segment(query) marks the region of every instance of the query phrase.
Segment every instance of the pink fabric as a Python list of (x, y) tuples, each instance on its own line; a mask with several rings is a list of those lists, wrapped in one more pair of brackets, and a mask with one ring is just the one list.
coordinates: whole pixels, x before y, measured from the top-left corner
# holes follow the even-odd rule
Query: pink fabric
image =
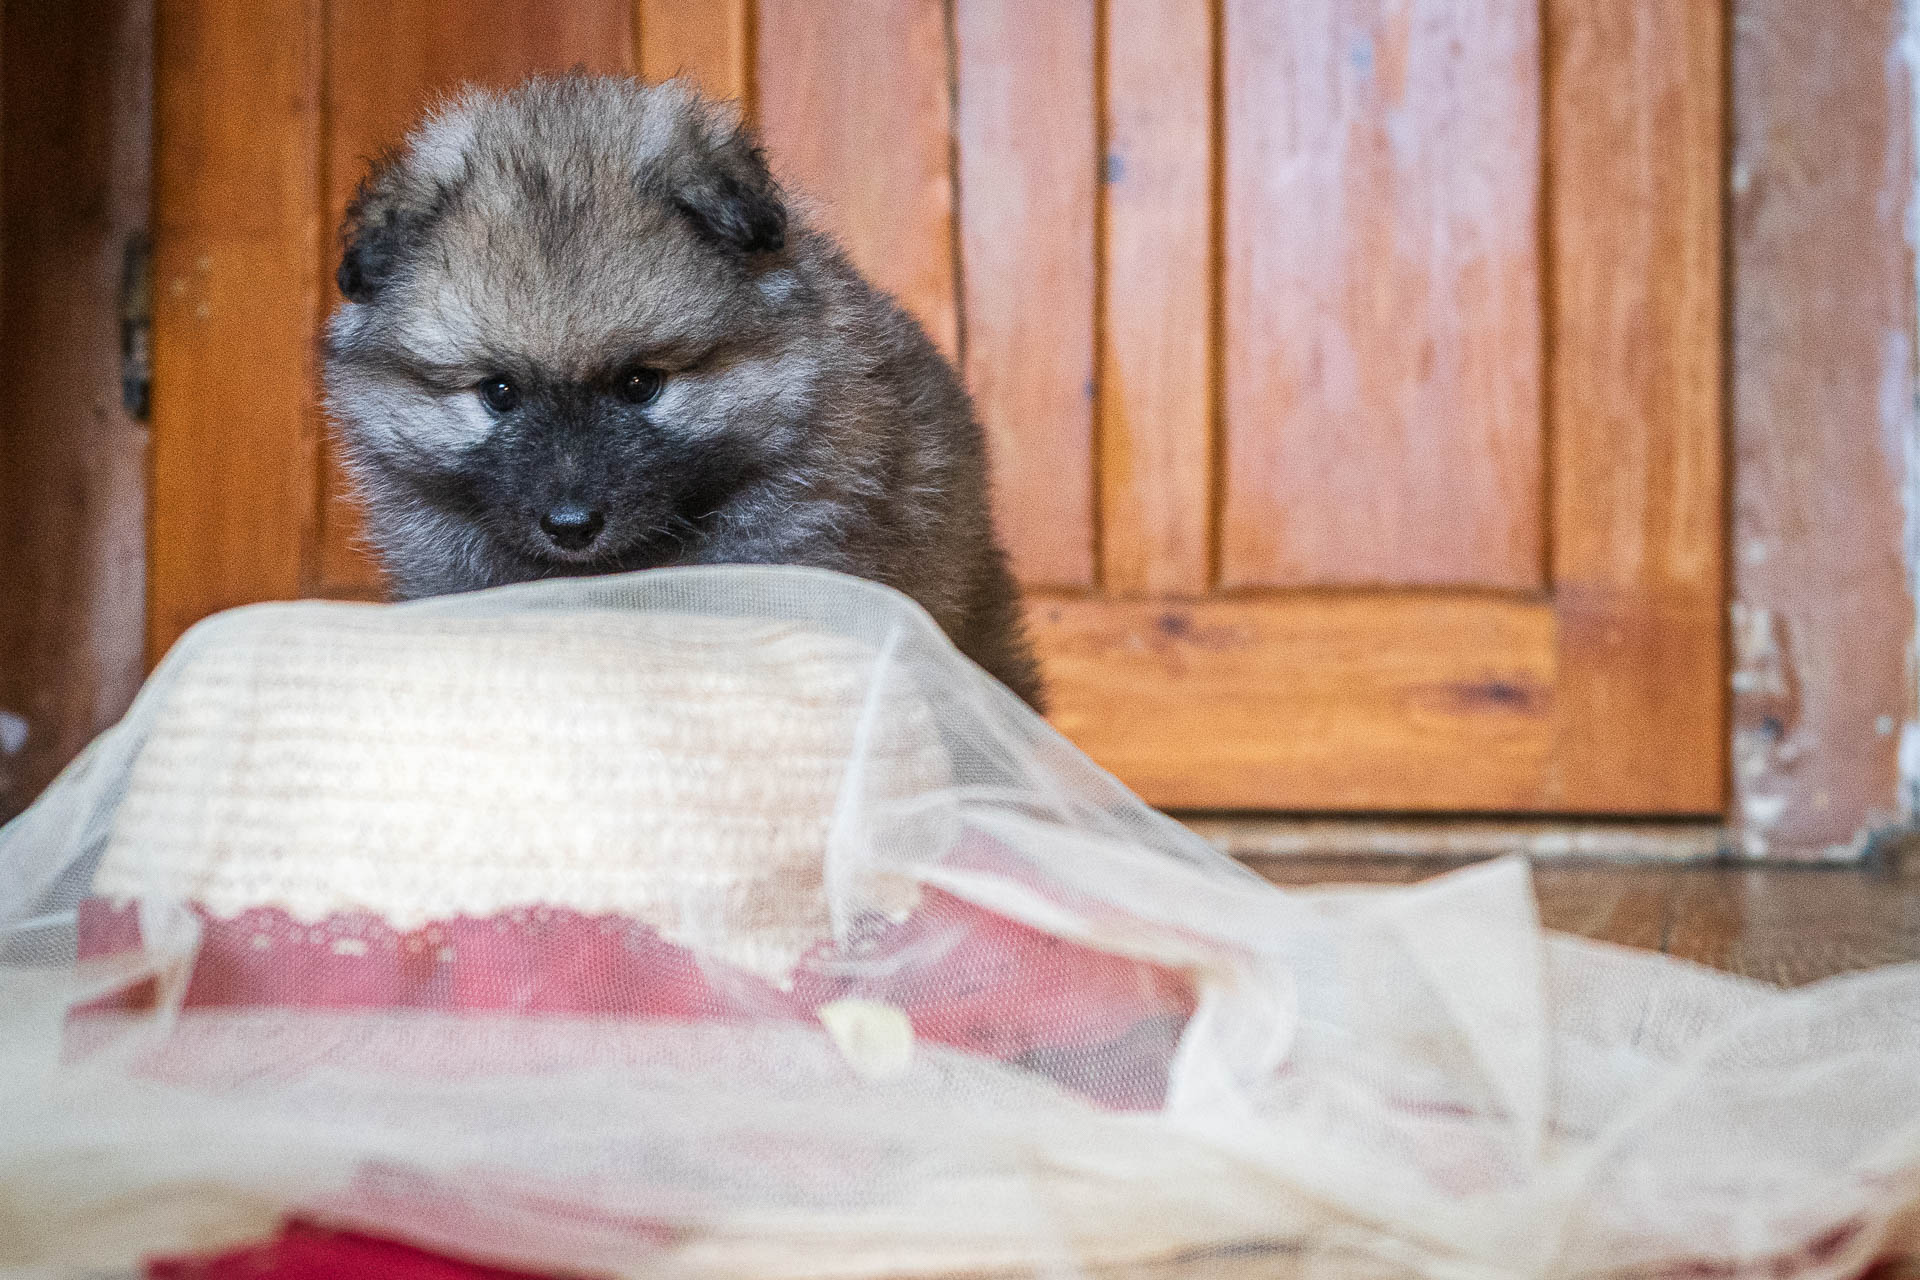
[[(204, 934), (185, 998), (186, 1007), (402, 1008), (697, 1020), (771, 1016), (811, 1021), (820, 1005), (855, 995), (901, 1007), (922, 1039), (1022, 1065), (1087, 1092), (1103, 1052), (1124, 1043), (1134, 1061), (1144, 1046), (1158, 1046), (1165, 1065), (1194, 1002), (1184, 975), (1057, 938), (930, 889), (915, 914), (876, 939), (876, 954), (947, 947), (938, 991), (917, 986), (910, 973), (890, 983), (842, 977), (819, 954), (803, 959), (788, 990), (724, 966), (707, 965), (644, 925), (618, 918), (532, 908), (481, 919), (460, 917), (400, 933), (371, 915), (336, 916), (308, 926), (273, 908), (253, 909), (229, 920), (202, 915)], [(130, 947), (139, 939), (135, 909), (92, 899), (80, 906), (81, 954), (95, 956)], [(1089, 1093), (1097, 1102), (1120, 1109), (1155, 1108), (1161, 1095), (1135, 1086), (1125, 1093)], [(138, 1007), (153, 998), (149, 985), (119, 993), (110, 1007)]]
[[(1195, 1004), (1186, 975), (1079, 945), (998, 916), (950, 894), (928, 889), (914, 915), (872, 939), (870, 956), (945, 948), (940, 989), (923, 988), (910, 976), (932, 966), (904, 966), (897, 980), (856, 979), (836, 974), (824, 953), (803, 958), (788, 989), (702, 959), (631, 919), (535, 908), (480, 919), (457, 917), (401, 933), (370, 914), (343, 915), (307, 925), (274, 908), (257, 908), (227, 920), (201, 912), (204, 932), (184, 1000), (186, 1007), (398, 1008), (687, 1020), (782, 1017), (812, 1022), (820, 1005), (852, 996), (889, 1003), (905, 1011), (920, 1039), (1022, 1065), (1115, 1110), (1158, 1108), (1177, 1039)], [(401, 1244), (292, 1222), (277, 1240), (210, 1258), (155, 1260), (147, 1272), (154, 1279), (265, 1277), (306, 1280), (335, 1276), (496, 1277), (517, 1274), (457, 1261)], [(81, 956), (110, 954), (139, 944), (136, 909), (92, 898), (80, 905)], [(147, 981), (89, 1008), (136, 1009), (151, 1004), (156, 989)], [(1155, 1070), (1112, 1072), (1111, 1063), (1144, 1061)]]

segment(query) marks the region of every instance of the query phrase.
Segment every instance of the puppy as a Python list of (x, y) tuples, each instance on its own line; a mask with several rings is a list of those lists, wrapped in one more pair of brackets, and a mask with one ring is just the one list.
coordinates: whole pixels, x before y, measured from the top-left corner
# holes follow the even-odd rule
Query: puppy
[(574, 76), (534, 80), (506, 95), (472, 90), (434, 114), (365, 178), (347, 216), (337, 280), (345, 300), (329, 322), (325, 350), (327, 402), (376, 547), (400, 597), (457, 592), (526, 579), (692, 564), (769, 563), (820, 566), (896, 586), (925, 606), (962, 651), (1037, 708), (1043, 693), (1010, 575), (990, 518), (984, 438), (959, 379), (912, 318), (857, 273), (835, 242), (794, 215), (749, 132), (683, 84)]

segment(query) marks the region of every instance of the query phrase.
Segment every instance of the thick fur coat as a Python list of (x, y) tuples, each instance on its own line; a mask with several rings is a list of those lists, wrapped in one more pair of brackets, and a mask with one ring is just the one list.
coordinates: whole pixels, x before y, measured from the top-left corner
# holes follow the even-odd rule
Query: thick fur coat
[(328, 325), (327, 398), (375, 545), (401, 597), (446, 593), (541, 577), (684, 564), (775, 563), (823, 566), (890, 584), (921, 602), (963, 651), (1033, 704), (1042, 696), (1013, 585), (991, 524), (984, 439), (957, 375), (894, 300), (867, 284), (834, 243), (791, 210), (752, 138), (731, 115), (683, 86), (577, 76), (533, 81), (508, 94), (471, 91), (428, 119), (368, 176), (347, 217), (338, 281), (345, 300)]

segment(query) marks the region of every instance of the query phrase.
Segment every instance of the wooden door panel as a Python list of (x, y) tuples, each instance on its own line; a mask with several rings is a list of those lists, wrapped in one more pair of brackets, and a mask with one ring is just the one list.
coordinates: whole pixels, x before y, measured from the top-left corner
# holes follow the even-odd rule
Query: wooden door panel
[(1722, 275), (1724, 13), (1717, 3), (1596, 5), (1557, 0), (1545, 9), (1554, 76), (1547, 108), (1553, 290), (1549, 403), (1553, 600), (1562, 619), (1561, 700), (1566, 707), (1553, 808), (1606, 813), (1625, 799), (1649, 811), (1717, 812), (1725, 793), (1725, 448), (1721, 346), (1724, 289)]
[[(1211, 602), (1176, 589), (1159, 602), (1047, 601), (1033, 615), (1063, 728), (1159, 803), (1204, 807), (1470, 809), (1561, 812), (1717, 813), (1724, 803), (1720, 282), (1721, 13), (1713, 4), (1592, 6), (1565, 1), (1547, 5), (1548, 59), (1557, 72), (1544, 108), (1552, 189), (1545, 273), (1557, 286), (1546, 321), (1552, 578), (1535, 603), (1451, 593), (1413, 599), (1380, 592), (1216, 593)], [(1528, 643), (1506, 648), (1481, 632), (1439, 623), (1456, 607), (1529, 617)], [(1445, 678), (1382, 679), (1380, 672), (1452, 672)], [(1289, 498), (1316, 517), (1332, 496)], [(1239, 586), (1223, 562), (1223, 587)]]
[(306, 556), (316, 521), (314, 319), (321, 303), (312, 263), (322, 241), (318, 202), (320, 6), (317, 0), (266, 0), (242, 7), (162, 4), (156, 13), (153, 381), (147, 652), (153, 661), (192, 623), (213, 612), (254, 601), (295, 597), (307, 589)]
[(750, 96), (751, 5), (748, 0), (638, 0), (635, 11), (638, 21), (639, 65), (642, 76), (654, 82), (680, 76), (694, 80), (708, 95), (748, 105)]
[(1718, 744), (1703, 740), (1720, 722), (1720, 689), (1697, 674), (1723, 636), (1718, 612), (1689, 603), (1666, 610), (1576, 594), (1553, 602), (1437, 593), (1381, 592), (1186, 601), (1040, 597), (1028, 613), (1055, 699), (1054, 722), (1089, 754), (1164, 808), (1708, 815), (1720, 811), (1724, 784)]
[(1556, 751), (1557, 618), (1546, 603), (1395, 593), (1380, 595), (1182, 602), (1045, 599), (1030, 612), (1057, 703), (1055, 723), (1095, 758), (1165, 807), (1361, 810), (1380, 807), (1383, 794), (1398, 808), (1500, 811), (1541, 809)]
[(1109, 0), (1105, 30), (1105, 148), (1100, 160), (1105, 217), (1102, 286), (1103, 324), (1099, 366), (1100, 586), (1113, 597), (1200, 596), (1211, 586), (1214, 570), (1216, 289), (1219, 273), (1213, 249), (1213, 66), (1216, 27), (1206, 6), (1187, 0)]
[(959, 355), (948, 37), (942, 0), (878, 0), (856, 4), (823, 4), (816, 0), (761, 0), (756, 11), (755, 115), (779, 170), (816, 208), (821, 223), (837, 235), (857, 265), (916, 314), (939, 348), (952, 359)]
[(956, 155), (960, 209), (958, 249), (963, 278), (963, 370), (994, 454), (997, 524), (1019, 579), (1030, 588), (1090, 588), (1094, 582), (1094, 255), (1096, 122), (1094, 0), (1056, 0), (1038, 7), (1025, 0), (958, 0), (954, 7), (957, 92)]
[(1224, 210), (1225, 470), (1220, 582), (1229, 587), (1431, 584), (1530, 590), (1544, 586), (1539, 233), (1541, 71), (1537, 0), (1227, 0), (1224, 10)]
[(1062, 728), (1155, 804), (1204, 808), (1715, 814), (1724, 804), (1720, 211), (1724, 17), (1719, 0), (1546, 0), (1077, 0), (1050, 6), (939, 0), (566, 0), (535, 25), (515, 6), (287, 2), (242, 12), (228, 0), (161, 2), (152, 638), (157, 649), (205, 611), (250, 599), (377, 590), (347, 521), (324, 509), (312, 339), (332, 296), (333, 235), (358, 159), (393, 139), (431, 87), (561, 65), (688, 72), (759, 122), (776, 168), (876, 281), (894, 292), (964, 370), (990, 434), (1001, 514)]

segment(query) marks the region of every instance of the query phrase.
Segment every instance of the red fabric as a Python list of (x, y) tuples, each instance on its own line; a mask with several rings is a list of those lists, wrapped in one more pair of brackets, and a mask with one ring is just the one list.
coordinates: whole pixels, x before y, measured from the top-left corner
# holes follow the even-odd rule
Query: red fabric
[(397, 1242), (346, 1232), (338, 1232), (296, 1220), (287, 1224), (276, 1239), (209, 1257), (153, 1260), (146, 1265), (148, 1280), (366, 1280), (379, 1276), (393, 1280), (534, 1280), (534, 1274), (456, 1260)]

